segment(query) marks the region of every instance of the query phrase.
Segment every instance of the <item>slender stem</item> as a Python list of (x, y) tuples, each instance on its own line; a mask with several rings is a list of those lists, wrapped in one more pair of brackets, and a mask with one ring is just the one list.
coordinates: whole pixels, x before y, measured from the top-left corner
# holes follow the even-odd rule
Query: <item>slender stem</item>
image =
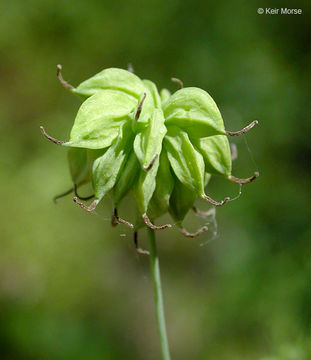
[(165, 321), (163, 300), (161, 283), (159, 263), (155, 239), (155, 233), (153, 229), (148, 228), (148, 238), (150, 246), (150, 261), (153, 281), (155, 304), (156, 314), (158, 330), (160, 341), (162, 356), (162, 360), (170, 360), (169, 346), (168, 343), (166, 329)]

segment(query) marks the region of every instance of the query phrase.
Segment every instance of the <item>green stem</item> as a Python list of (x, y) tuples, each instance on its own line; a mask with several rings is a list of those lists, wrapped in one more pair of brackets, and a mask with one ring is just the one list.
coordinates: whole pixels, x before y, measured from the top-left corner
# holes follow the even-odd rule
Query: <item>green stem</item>
[(168, 343), (166, 329), (165, 321), (163, 300), (161, 283), (159, 263), (155, 239), (155, 233), (153, 229), (148, 228), (148, 238), (150, 246), (150, 260), (152, 275), (154, 291), (155, 304), (157, 323), (161, 347), (162, 356), (163, 360), (170, 360), (169, 346)]

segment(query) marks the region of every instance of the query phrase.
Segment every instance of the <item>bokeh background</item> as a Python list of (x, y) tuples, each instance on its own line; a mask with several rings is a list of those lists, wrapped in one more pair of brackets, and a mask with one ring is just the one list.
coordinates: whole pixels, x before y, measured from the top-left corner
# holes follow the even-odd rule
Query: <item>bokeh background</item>
[[(95, 215), (87, 214), (74, 204), (70, 196), (55, 204), (51, 201), (54, 195), (71, 186), (65, 149), (53, 145), (41, 136), (39, 126), (44, 125), (49, 133), (62, 140), (68, 137), (80, 100), (62, 88), (55, 76), (56, 64), (62, 63), (64, 78), (75, 85), (106, 67), (126, 67), (131, 62), (137, 75), (154, 81), (162, 88), (177, 89), (169, 79), (173, 76), (183, 79), (185, 86), (199, 86), (211, 94), (221, 109), (227, 129), (237, 130), (257, 118), (261, 123), (245, 136), (233, 139), (240, 155), (234, 164), (234, 175), (244, 178), (259, 169), (261, 178), (244, 188), (241, 197), (216, 211), (217, 228), (212, 222), (210, 232), (194, 240), (183, 238), (175, 228), (158, 234), (158, 240), (169, 337), (173, 359), (215, 359), (306, 360), (311, 358), (311, 293), (310, 160), (311, 150), (310, 93), (311, 61), (310, 2), (253, 1), (135, 0), (124, 1), (82, 0), (28, 1), (13, 0), (0, 2), (0, 130), (0, 190), (1, 194), (0, 239), (0, 358), (8, 360), (160, 359), (153, 304), (153, 297), (148, 258), (135, 253), (130, 232), (121, 226), (110, 229), (111, 202), (107, 197)], [(238, 186), (216, 178), (210, 182), (209, 192), (214, 198), (233, 197), (239, 192)], [(257, 15), (258, 7), (280, 7), (289, 6), (303, 9), (303, 15)], [(202, 224), (203, 220), (190, 213), (186, 222), (191, 231)], [(132, 203), (126, 200), (120, 211), (123, 216), (132, 219)], [(141, 247), (147, 247), (143, 231), (140, 235)], [(86, 187), (80, 191), (86, 195), (91, 190)]]

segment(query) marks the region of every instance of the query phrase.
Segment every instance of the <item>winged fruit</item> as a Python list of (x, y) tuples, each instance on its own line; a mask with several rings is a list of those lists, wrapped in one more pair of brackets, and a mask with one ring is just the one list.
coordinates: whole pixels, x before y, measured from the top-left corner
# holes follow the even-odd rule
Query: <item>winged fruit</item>
[[(206, 194), (206, 187), (211, 176), (220, 176), (237, 183), (244, 184), (252, 181), (258, 176), (257, 172), (249, 179), (238, 179), (231, 174), (232, 164), (228, 137), (243, 134), (255, 125), (257, 121), (253, 122), (240, 131), (234, 132), (226, 131), (220, 111), (211, 96), (205, 91), (195, 87), (181, 88), (171, 95), (165, 88), (159, 93), (155, 84), (149, 80), (142, 80), (130, 71), (114, 68), (106, 69), (85, 81), (75, 88), (62, 78), (60, 64), (57, 68), (58, 78), (65, 87), (83, 100), (76, 116), (68, 141), (61, 141), (49, 136), (41, 126), (41, 131), (45, 137), (54, 143), (69, 148), (68, 157), (73, 186), (67, 193), (75, 191), (74, 201), (88, 211), (93, 211), (104, 196), (111, 196), (114, 209), (112, 220), (113, 225), (120, 223), (127, 225), (136, 231), (144, 225), (157, 230), (171, 227), (170, 223), (156, 227), (154, 220), (166, 213), (170, 214), (185, 236), (193, 237), (208, 229), (206, 225), (194, 233), (189, 233), (182, 225), (184, 219), (198, 197), (214, 206), (221, 206), (229, 200), (227, 196), (221, 201), (216, 201)], [(132, 194), (135, 200), (138, 215), (136, 223), (132, 224), (118, 216), (118, 209), (122, 200), (128, 193)], [(78, 186), (91, 182), (94, 194), (86, 198), (81, 198), (77, 193)], [(89, 206), (79, 200), (94, 198)]]

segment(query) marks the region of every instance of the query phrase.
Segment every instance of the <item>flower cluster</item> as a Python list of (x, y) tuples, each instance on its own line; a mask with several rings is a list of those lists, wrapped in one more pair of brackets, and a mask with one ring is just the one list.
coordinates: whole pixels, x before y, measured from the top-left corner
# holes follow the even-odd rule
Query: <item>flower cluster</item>
[[(170, 227), (170, 224), (155, 226), (153, 221), (168, 211), (185, 236), (193, 237), (206, 230), (206, 226), (193, 233), (187, 232), (182, 225), (183, 219), (199, 197), (216, 207), (225, 204), (230, 198), (217, 202), (207, 195), (205, 191), (207, 183), (213, 174), (241, 184), (250, 182), (257, 177), (258, 173), (247, 179), (239, 179), (231, 175), (231, 156), (228, 137), (244, 133), (255, 125), (256, 120), (239, 132), (230, 132), (225, 130), (223, 120), (217, 105), (207, 92), (195, 87), (182, 87), (173, 94), (165, 89), (158, 92), (156, 85), (148, 80), (142, 80), (130, 71), (114, 68), (106, 69), (82, 83), (75, 88), (66, 82), (62, 77), (59, 64), (57, 74), (62, 84), (72, 92), (82, 98), (83, 102), (78, 112), (68, 141), (60, 141), (48, 135), (42, 126), (41, 130), (45, 137), (56, 144), (69, 147), (68, 157), (75, 196), (73, 200), (84, 209), (92, 212), (105, 195), (109, 194), (112, 199), (114, 211), (112, 224), (122, 223), (136, 230), (145, 225), (156, 230)], [(135, 225), (119, 217), (117, 210), (121, 201), (129, 192), (133, 194), (139, 215)], [(94, 193), (91, 197), (85, 198), (78, 197), (77, 188), (86, 182), (91, 182)], [(81, 200), (94, 199), (88, 207)]]

